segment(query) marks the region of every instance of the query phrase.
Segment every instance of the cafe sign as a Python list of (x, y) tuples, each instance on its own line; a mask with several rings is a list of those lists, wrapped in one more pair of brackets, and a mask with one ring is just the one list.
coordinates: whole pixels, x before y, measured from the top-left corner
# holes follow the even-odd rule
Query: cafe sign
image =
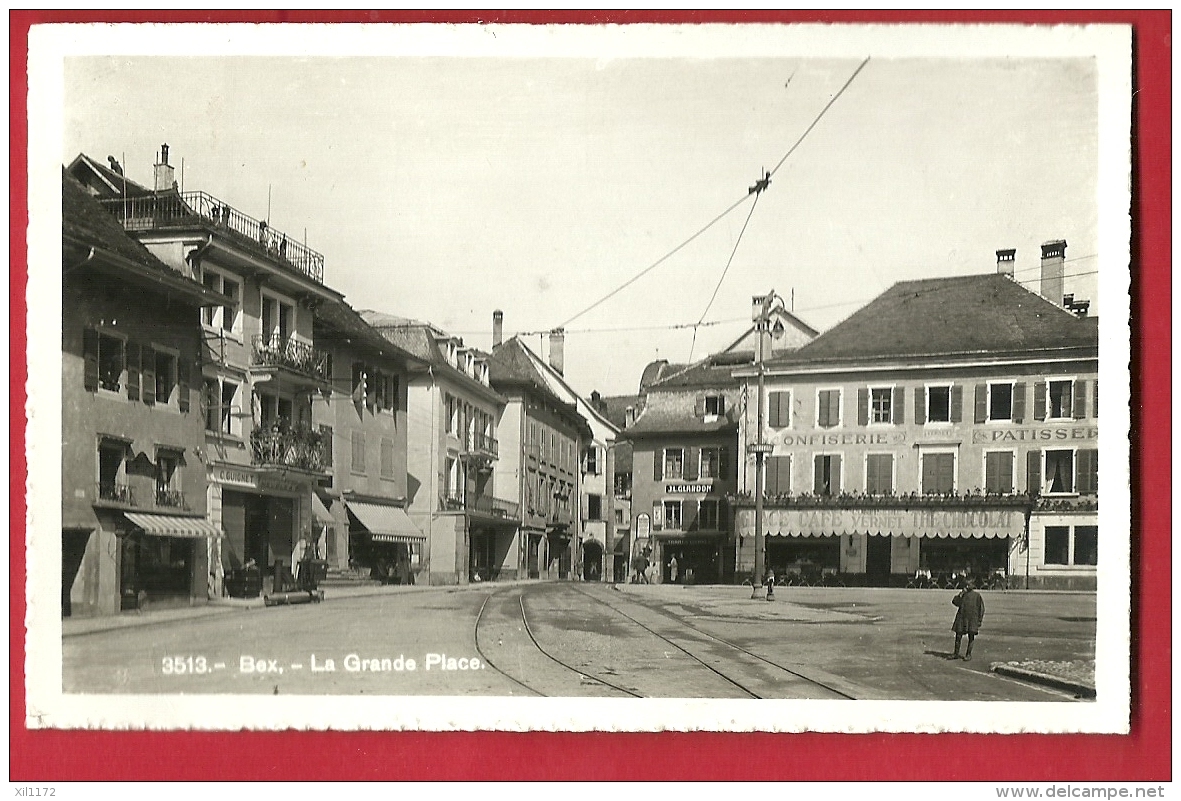
[[(790, 536), (805, 537), (847, 534), (863, 534), (888, 536), (954, 538), (992, 538), (1021, 536), (1024, 531), (1025, 513), (1020, 509), (922, 509), (774, 509), (764, 511), (764, 530), (768, 536)], [(754, 535), (754, 509), (740, 509), (737, 514), (738, 532), (745, 536)]]

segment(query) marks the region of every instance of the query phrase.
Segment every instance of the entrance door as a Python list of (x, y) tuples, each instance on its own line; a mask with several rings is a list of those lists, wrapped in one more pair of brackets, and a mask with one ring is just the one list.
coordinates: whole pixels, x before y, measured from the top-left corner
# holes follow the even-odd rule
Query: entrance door
[(86, 548), (91, 533), (90, 529), (62, 529), (62, 617), (70, 617), (72, 613), (71, 596), (71, 591), (84, 558)]
[(540, 573), (539, 568), (539, 555), (541, 536), (536, 534), (528, 534), (527, 562), (527, 574), (529, 578), (539, 578)]
[(891, 563), (891, 538), (884, 536), (867, 536), (866, 570), (868, 583), (872, 586), (886, 586), (889, 582)]
[(263, 575), (267, 574), (270, 566), (268, 557), (269, 523), (267, 500), (264, 496), (249, 494), (244, 496), (244, 551), (246, 560), (253, 560)]
[(603, 556), (603, 547), (595, 540), (587, 540), (583, 545), (583, 579), (587, 581), (599, 581), (601, 577), (602, 562)]

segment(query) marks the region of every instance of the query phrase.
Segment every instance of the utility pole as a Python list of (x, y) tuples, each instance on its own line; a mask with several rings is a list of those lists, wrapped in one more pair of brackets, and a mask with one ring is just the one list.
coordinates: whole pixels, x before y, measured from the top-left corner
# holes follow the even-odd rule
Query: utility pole
[(754, 572), (752, 578), (752, 600), (758, 598), (765, 572), (764, 499), (764, 461), (766, 454), (772, 451), (773, 445), (764, 443), (765, 397), (765, 341), (770, 328), (770, 319), (773, 303), (778, 297), (773, 290), (765, 296), (753, 296), (752, 301), (752, 316), (756, 325), (758, 341), (755, 353), (757, 377), (756, 424), (755, 444), (747, 446), (748, 452), (755, 453), (755, 513)]

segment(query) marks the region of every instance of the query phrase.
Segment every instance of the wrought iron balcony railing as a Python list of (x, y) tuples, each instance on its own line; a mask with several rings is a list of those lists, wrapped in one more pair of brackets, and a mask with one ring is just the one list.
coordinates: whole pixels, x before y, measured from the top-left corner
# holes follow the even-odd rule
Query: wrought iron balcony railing
[(101, 201), (108, 211), (117, 217), (127, 230), (138, 231), (158, 229), (197, 224), (210, 225), (234, 232), (264, 250), (268, 255), (299, 273), (319, 283), (323, 283), (324, 256), (281, 232), (271, 229), (265, 221), (257, 220), (204, 192), (162, 192), (138, 197), (105, 199)]
[(256, 367), (283, 367), (325, 382), (329, 381), (327, 354), (315, 348), (309, 343), (275, 333), (256, 335), (253, 340), (253, 348), (251, 364)]
[(468, 437), (467, 448), (468, 452), (478, 455), (486, 455), (494, 458), (498, 458), (498, 440), (486, 434), (471, 432)]
[(323, 431), (306, 425), (294, 426), (282, 423), (257, 426), (251, 434), (251, 442), (253, 463), (260, 466), (287, 467), (313, 472), (327, 472), (331, 465), (330, 440)]
[(155, 502), (157, 507), (177, 509), (187, 509), (184, 495), (182, 491), (178, 490), (166, 489), (157, 487), (155, 494)]
[(135, 497), (131, 487), (125, 483), (100, 481), (96, 486), (97, 489), (96, 496), (99, 500), (104, 501), (129, 505), (134, 506), (136, 505)]
[(487, 495), (469, 495), (465, 503), (465, 508), (508, 519), (519, 519), (520, 503), (506, 500)]

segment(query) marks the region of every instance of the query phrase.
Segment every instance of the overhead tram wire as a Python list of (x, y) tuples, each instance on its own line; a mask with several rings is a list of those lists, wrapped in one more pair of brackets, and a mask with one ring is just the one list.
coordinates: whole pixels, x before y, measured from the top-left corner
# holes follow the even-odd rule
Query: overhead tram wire
[(693, 325), (693, 336), (688, 361), (692, 363), (698, 329), (702, 324), (713, 303), (733, 261), (742, 238), (758, 203), (759, 196), (769, 183), (769, 178), (765, 183), (761, 182), (755, 186), (762, 186), (754, 193), (755, 199), (746, 218), (735, 242), (728, 260), (705, 308), (697, 323)]

